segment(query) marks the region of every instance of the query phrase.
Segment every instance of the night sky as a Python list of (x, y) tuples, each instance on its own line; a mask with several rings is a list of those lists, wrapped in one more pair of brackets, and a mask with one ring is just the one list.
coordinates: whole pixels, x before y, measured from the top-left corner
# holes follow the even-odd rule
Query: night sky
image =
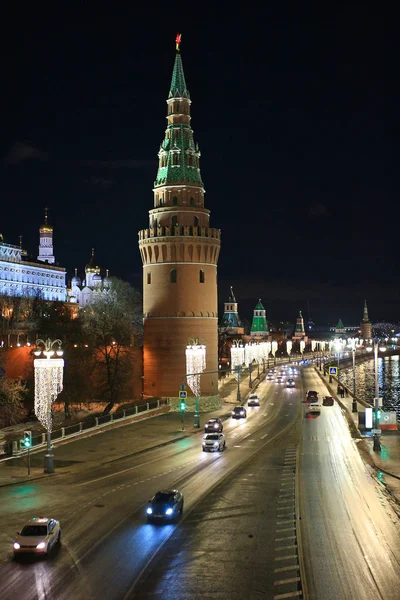
[(400, 285), (397, 270), (399, 207), (394, 188), (394, 161), (398, 108), (389, 82), (397, 79), (398, 37), (386, 22), (376, 3), (277, 3), (260, 8), (245, 2), (238, 13), (231, 2), (207, 11), (202, 3), (153, 3), (148, 10), (133, 2), (122, 11), (110, 4), (108, 11), (83, 2), (79, 10), (56, 3), (45, 9), (38, 3), (23, 11), (20, 4), (2, 13), (1, 192), (3, 210), (0, 230), (8, 243), (18, 244), (18, 235), (23, 234), (23, 246), (36, 257), (39, 229), (47, 205), (54, 231), (56, 259), (71, 277), (76, 266), (81, 276), (94, 246), (99, 265), (141, 289), (142, 268), (137, 242), (137, 231), (148, 226), (148, 211), (153, 205), (152, 189), (157, 170), (157, 155), (166, 125), (166, 105), (175, 55), (175, 33), (182, 32), (182, 61), (192, 101), (192, 126), (202, 154), (201, 171), (206, 191), (206, 207), (211, 210), (211, 227), (222, 228), (222, 248), (219, 263), (220, 310), (233, 284), (242, 318), (249, 319), (260, 296), (271, 321), (294, 320), (299, 309), (317, 323), (343, 321), (346, 326), (360, 322), (364, 301), (367, 297), (371, 320), (398, 320)]

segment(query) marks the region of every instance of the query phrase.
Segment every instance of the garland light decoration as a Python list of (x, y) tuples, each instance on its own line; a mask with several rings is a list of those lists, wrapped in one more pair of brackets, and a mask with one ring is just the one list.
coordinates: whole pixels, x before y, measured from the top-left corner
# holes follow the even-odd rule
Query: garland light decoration
[[(35, 342), (38, 349), (33, 353), (38, 357), (43, 353), (45, 357), (34, 359), (35, 383), (35, 397), (34, 408), (36, 416), (46, 429), (50, 432), (52, 431), (52, 425), (51, 406), (63, 388), (63, 374), (64, 360), (61, 358), (50, 358), (54, 356), (62, 356), (61, 343), (58, 339), (53, 342), (49, 339), (45, 342), (39, 339)], [(54, 344), (58, 344), (58, 350), (53, 350)], [(40, 350), (40, 345), (44, 346), (44, 350)]]
[(194, 343), (186, 347), (186, 365), (187, 381), (188, 385), (196, 397), (200, 397), (200, 374), (206, 369), (206, 346), (198, 344), (198, 340), (194, 340)]
[(240, 340), (234, 340), (231, 349), (231, 369), (234, 373), (237, 369), (237, 367), (241, 367), (245, 361), (245, 350)]

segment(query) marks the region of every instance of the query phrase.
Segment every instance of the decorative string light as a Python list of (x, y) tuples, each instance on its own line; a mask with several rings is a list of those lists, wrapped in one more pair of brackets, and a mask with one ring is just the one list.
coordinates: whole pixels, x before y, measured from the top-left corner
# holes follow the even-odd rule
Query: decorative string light
[(271, 346), (271, 350), (274, 357), (275, 357), (275, 355), (278, 349), (278, 343), (275, 341), (273, 341)]
[(187, 381), (188, 385), (196, 397), (200, 397), (200, 374), (206, 369), (206, 346), (204, 345), (195, 344), (186, 346), (186, 365)]
[(292, 341), (288, 341), (287, 340), (286, 345), (287, 354), (290, 356), (292, 349)]
[(231, 349), (231, 370), (235, 372), (237, 369), (237, 367), (241, 367), (245, 361), (245, 350), (240, 340), (234, 340)]
[(35, 413), (38, 419), (48, 431), (52, 431), (51, 407), (52, 403), (63, 389), (63, 373), (64, 359), (50, 359), (49, 357), (45, 359), (34, 359), (35, 379)]
[(300, 342), (300, 352), (303, 353), (304, 353), (305, 347), (305, 342), (306, 341), (302, 340)]
[(311, 345), (311, 349), (313, 353), (316, 347), (317, 342), (314, 340), (312, 340)]

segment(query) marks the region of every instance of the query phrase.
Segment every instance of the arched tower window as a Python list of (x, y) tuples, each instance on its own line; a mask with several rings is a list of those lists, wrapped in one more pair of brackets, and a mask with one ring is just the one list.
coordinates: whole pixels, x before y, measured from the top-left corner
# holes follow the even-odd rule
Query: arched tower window
[(151, 272), (147, 272), (147, 284), (151, 284)]
[(194, 198), (192, 197), (190, 197), (190, 206), (194, 206), (195, 205)]
[(197, 227), (198, 227), (199, 223), (199, 220), (197, 216), (195, 216), (194, 219), (194, 226)]
[(177, 226), (178, 224), (178, 218), (175, 214), (172, 218), (171, 225), (173, 227)]
[(199, 282), (201, 283), (205, 283), (205, 274), (204, 270), (200, 270), (199, 273)]
[(177, 279), (177, 274), (176, 269), (172, 269), (170, 272), (170, 282), (172, 283), (176, 283)]
[(178, 205), (178, 198), (175, 196), (174, 195), (172, 202), (172, 203), (174, 206)]

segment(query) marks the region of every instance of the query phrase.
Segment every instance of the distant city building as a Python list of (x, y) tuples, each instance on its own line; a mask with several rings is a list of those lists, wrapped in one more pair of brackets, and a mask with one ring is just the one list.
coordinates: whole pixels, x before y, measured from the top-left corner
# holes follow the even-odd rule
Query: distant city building
[(93, 248), (90, 260), (85, 269), (85, 279), (81, 280), (77, 273), (77, 269), (75, 269), (75, 274), (71, 281), (71, 286), (68, 290), (68, 300), (73, 303), (77, 303), (81, 306), (87, 305), (93, 302), (102, 295), (108, 293), (110, 286), (109, 271), (107, 270), (104, 279), (101, 275), (101, 268), (97, 265)]
[(260, 298), (253, 312), (253, 318), (250, 333), (250, 337), (264, 338), (268, 338), (270, 331), (268, 322), (266, 318), (266, 311), (264, 307), (261, 302)]
[(232, 286), (230, 288), (230, 294), (227, 302), (224, 303), (224, 313), (220, 325), (219, 330), (219, 334), (236, 335), (244, 335), (244, 329), (241, 322), (238, 311), (238, 304), (235, 297)]
[(369, 318), (367, 304), (366, 300), (365, 299), (364, 305), (363, 318), (360, 325), (361, 333), (361, 337), (364, 339), (371, 339), (372, 337), (372, 324)]
[(3, 237), (0, 233), (0, 296), (18, 296), (36, 298), (48, 301), (66, 301), (66, 269), (56, 266), (53, 245), (53, 227), (48, 224), (47, 208), (45, 215), (45, 222), (39, 229), (40, 238), (39, 249), (39, 254), (36, 261), (30, 260), (28, 254), (22, 247), (22, 236), (19, 246), (8, 244), (3, 241)]

